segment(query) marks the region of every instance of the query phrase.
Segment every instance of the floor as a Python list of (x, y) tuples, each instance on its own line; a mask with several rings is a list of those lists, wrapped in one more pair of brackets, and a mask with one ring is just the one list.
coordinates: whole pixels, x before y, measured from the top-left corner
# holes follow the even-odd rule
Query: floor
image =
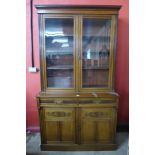
[(117, 139), (118, 149), (115, 151), (40, 151), (40, 134), (38, 133), (28, 133), (26, 137), (26, 149), (27, 155), (128, 155), (128, 133), (124, 132), (120, 132), (118, 133), (117, 134)]

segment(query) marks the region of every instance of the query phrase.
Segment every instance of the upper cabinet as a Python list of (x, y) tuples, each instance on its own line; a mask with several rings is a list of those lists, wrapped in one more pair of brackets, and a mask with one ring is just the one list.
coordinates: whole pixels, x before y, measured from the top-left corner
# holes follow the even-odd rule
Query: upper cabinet
[(111, 6), (104, 7), (100, 6), (94, 8), (73, 6), (69, 7), (47, 6), (37, 6), (39, 16), (40, 56), (41, 82), (42, 91), (57, 92), (61, 91), (70, 92), (94, 92), (113, 91), (114, 87), (114, 80), (115, 58), (116, 41), (117, 21), (118, 11), (120, 7)]

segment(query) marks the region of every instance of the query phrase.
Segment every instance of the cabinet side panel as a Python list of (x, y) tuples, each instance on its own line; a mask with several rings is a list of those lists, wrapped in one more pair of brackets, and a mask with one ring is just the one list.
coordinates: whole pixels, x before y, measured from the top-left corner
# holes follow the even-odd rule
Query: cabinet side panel
[(114, 87), (112, 87), (114, 91), (115, 87), (115, 75), (116, 61), (116, 56), (117, 42), (117, 35), (118, 31), (117, 33), (118, 29), (118, 15), (116, 15), (114, 16), (113, 14), (113, 19), (115, 20), (114, 31), (114, 46), (113, 44), (114, 48), (114, 54), (113, 58), (114, 56), (113, 60), (114, 58), (113, 63), (114, 61), (113, 66), (113, 74), (112, 77), (113, 75), (112, 86)]
[(43, 35), (43, 14), (39, 14), (39, 46), (40, 60), (40, 69), (41, 83), (41, 90), (44, 91), (45, 91), (44, 76), (44, 66), (43, 68), (44, 64), (43, 61), (44, 63), (44, 58), (43, 49), (44, 51), (43, 38), (44, 38)]

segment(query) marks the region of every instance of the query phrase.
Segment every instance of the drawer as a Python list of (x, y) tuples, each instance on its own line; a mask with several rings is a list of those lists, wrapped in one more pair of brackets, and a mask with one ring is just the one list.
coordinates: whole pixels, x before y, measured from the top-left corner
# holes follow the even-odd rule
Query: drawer
[(81, 108), (81, 118), (84, 119), (92, 119), (90, 120), (96, 119), (94, 120), (99, 119), (111, 119), (114, 114), (114, 109), (112, 108), (101, 108), (97, 107), (97, 108), (95, 107), (93, 108)]
[(72, 120), (75, 116), (75, 109), (73, 108), (44, 108), (45, 120), (48, 121), (48, 120), (51, 121), (63, 121)]
[(69, 104), (73, 104), (77, 103), (77, 99), (73, 98), (75, 99), (69, 98), (40, 98), (40, 103), (47, 103), (60, 104), (64, 104), (68, 103)]

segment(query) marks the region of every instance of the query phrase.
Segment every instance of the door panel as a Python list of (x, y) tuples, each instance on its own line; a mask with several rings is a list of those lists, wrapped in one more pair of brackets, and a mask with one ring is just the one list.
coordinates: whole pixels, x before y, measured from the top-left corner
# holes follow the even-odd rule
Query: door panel
[(96, 131), (94, 127), (95, 123), (96, 122), (92, 121), (82, 120), (81, 129), (82, 129), (81, 132), (81, 143), (92, 143), (96, 142), (94, 141), (96, 136), (95, 137)]
[(88, 88), (92, 87), (93, 88), (98, 88), (107, 87), (108, 85), (109, 62), (110, 44), (110, 36), (111, 20), (107, 19), (87, 18), (83, 18), (83, 25), (82, 44), (82, 70), (82, 87), (84, 88)]
[(114, 118), (113, 109), (111, 108), (81, 108), (81, 143), (83, 144), (100, 143), (108, 143), (112, 142), (113, 138), (113, 137), (114, 131), (113, 133), (114, 125)]
[(46, 131), (47, 143), (52, 142), (50, 141), (56, 142), (58, 139), (58, 129), (59, 125), (58, 127), (58, 122), (48, 122), (50, 121), (46, 122)]
[(49, 143), (75, 143), (75, 108), (45, 108), (45, 112), (44, 123), (45, 124), (44, 133), (47, 145)]
[(80, 70), (79, 68), (80, 76), (80, 91), (101, 91), (111, 89), (112, 85), (113, 67), (114, 61), (113, 56), (114, 58), (114, 54), (115, 30), (114, 32), (115, 28), (114, 22), (116, 21), (112, 19), (112, 16), (103, 17), (99, 16), (81, 16), (80, 19), (81, 26), (80, 29), (80, 43), (79, 47), (81, 61), (80, 62)]
[(110, 140), (112, 137), (111, 138), (111, 133), (112, 125), (110, 120), (102, 120), (104, 121), (100, 121), (97, 123), (98, 133), (98, 140), (101, 144), (103, 141), (103, 143)]
[[(62, 138), (61, 136), (62, 141), (65, 141), (68, 142), (72, 140), (70, 139), (74, 139), (74, 133), (75, 135), (74, 131), (75, 129), (72, 123), (70, 122), (61, 122), (61, 127), (62, 129), (61, 134)], [(72, 131), (73, 134), (71, 134)]]
[(51, 91), (53, 89), (59, 90), (66, 89), (71, 90), (75, 89), (75, 45), (76, 47), (75, 38), (76, 31), (75, 26), (75, 17), (73, 16), (63, 16), (63, 15), (59, 17), (55, 16), (51, 16), (47, 15), (48, 16), (44, 16), (44, 23), (43, 32), (44, 38), (43, 42), (44, 50), (43, 48), (45, 60), (43, 60), (44, 62), (44, 68), (45, 68), (44, 72), (45, 80), (47, 89)]

